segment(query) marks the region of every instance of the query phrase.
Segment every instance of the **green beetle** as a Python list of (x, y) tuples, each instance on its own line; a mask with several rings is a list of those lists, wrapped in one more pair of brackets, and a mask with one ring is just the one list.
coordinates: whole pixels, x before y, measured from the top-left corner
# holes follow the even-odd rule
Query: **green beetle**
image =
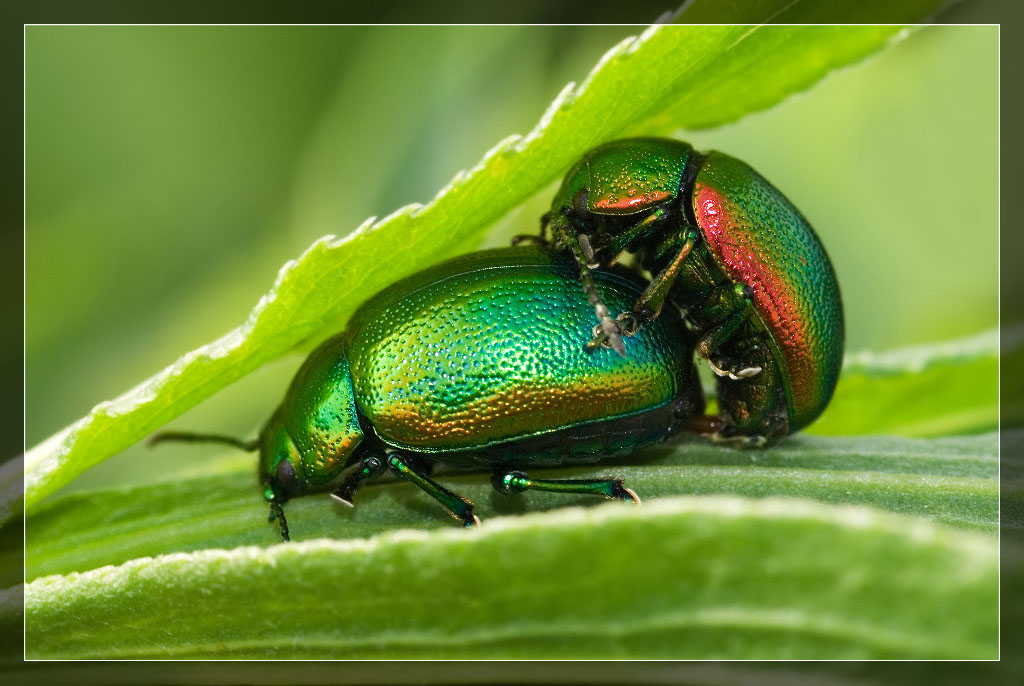
[[(641, 138), (614, 141), (591, 150), (569, 171), (542, 222), (540, 242), (546, 242), (548, 227), (556, 240), (571, 251), (580, 266), (582, 282), (599, 318), (591, 344), (609, 346), (624, 354), (623, 340), (657, 317), (669, 297), (681, 308), (698, 338), (695, 349), (718, 377), (719, 416), (694, 420), (690, 428), (718, 439), (758, 446), (807, 426), (821, 414), (833, 394), (843, 358), (844, 324), (840, 294), (834, 270), (820, 241), (806, 219), (778, 190), (745, 163), (720, 152), (698, 153), (687, 143), (667, 139)], [(634, 253), (640, 267), (652, 273), (651, 281), (639, 298), (614, 320), (588, 270), (614, 264), (622, 252)]]
[[(260, 452), (260, 474), (273, 519), (279, 520), (283, 540), (290, 539), (282, 505), (289, 497), (330, 489), (335, 499), (350, 505), (359, 483), (388, 470), (422, 488), (466, 526), (477, 523), (472, 503), (429, 478), (433, 463), (493, 469), (492, 485), (505, 495), (528, 489), (601, 495), (614, 499), (637, 500), (620, 479), (533, 480), (521, 471), (529, 467), (593, 461), (665, 439), (705, 409), (687, 329), (680, 316), (663, 316), (626, 342), (627, 357), (586, 345), (592, 334), (591, 307), (578, 297), (578, 272), (573, 261), (547, 250), (526, 246), (474, 253), (425, 270), (377, 294), (356, 311), (345, 332), (326, 341), (311, 354), (295, 376), (282, 403), (252, 443), (224, 437), (177, 433), (157, 434), (153, 440), (219, 441)], [(599, 272), (593, 275), (611, 306), (627, 308), (640, 294), (644, 285), (628, 273)]]

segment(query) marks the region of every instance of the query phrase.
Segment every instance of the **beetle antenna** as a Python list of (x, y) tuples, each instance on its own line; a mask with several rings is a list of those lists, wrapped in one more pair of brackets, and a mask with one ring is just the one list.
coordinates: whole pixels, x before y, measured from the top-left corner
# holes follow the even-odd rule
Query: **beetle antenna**
[(277, 519), (280, 525), (281, 534), (283, 542), (290, 542), (289, 532), (282, 505), (275, 499), (270, 501), (270, 511), (269, 522)]
[(589, 240), (583, 239), (582, 243), (578, 240), (574, 240), (568, 229), (568, 221), (563, 214), (557, 214), (549, 223), (554, 237), (570, 249), (578, 265), (583, 289), (587, 296), (589, 301), (594, 307), (599, 323), (601, 334), (612, 348), (621, 356), (625, 357), (625, 348), (622, 340), (620, 327), (612, 317), (597, 288), (584, 247), (590, 248)]
[(152, 446), (165, 442), (215, 443), (227, 444), (245, 451), (250, 452), (257, 450), (259, 446), (258, 439), (247, 441), (227, 436), (211, 434), (201, 434), (197, 433), (168, 431), (154, 434), (147, 439), (147, 445)]

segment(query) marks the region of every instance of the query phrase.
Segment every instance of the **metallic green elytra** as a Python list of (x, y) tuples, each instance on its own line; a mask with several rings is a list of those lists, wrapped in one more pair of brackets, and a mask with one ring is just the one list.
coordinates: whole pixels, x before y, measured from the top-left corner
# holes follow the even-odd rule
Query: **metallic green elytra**
[[(830, 260), (810, 224), (784, 195), (745, 163), (720, 152), (698, 153), (687, 143), (667, 139), (641, 138), (615, 141), (592, 149), (569, 171), (542, 222), (541, 242), (549, 226), (555, 239), (570, 250), (579, 264), (583, 284), (599, 319), (591, 345), (610, 346), (625, 354), (624, 340), (657, 318), (668, 298), (681, 309), (698, 338), (695, 350), (718, 376), (719, 416), (696, 418), (688, 428), (716, 439), (758, 445), (805, 427), (819, 416), (834, 393), (843, 357), (844, 321), (838, 284)], [(612, 265), (625, 251), (634, 254), (640, 267), (653, 275), (648, 287), (630, 307), (620, 309), (604, 302), (590, 275), (590, 268)]]
[[(704, 409), (689, 333), (681, 316), (663, 316), (624, 342), (627, 356), (586, 346), (592, 335), (592, 307), (578, 296), (578, 271), (573, 261), (546, 249), (520, 247), (474, 253), (425, 270), (375, 295), (356, 312), (346, 330), (313, 351), (295, 376), (281, 404), (252, 444), (219, 437), (170, 434), (160, 438), (220, 440), (260, 451), (260, 473), (273, 518), (279, 519), (284, 540), (289, 538), (281, 505), (290, 497), (329, 489), (337, 500), (349, 505), (359, 483), (388, 469), (423, 488), (466, 526), (477, 523), (472, 503), (430, 479), (430, 468), (434, 463), (493, 469), (492, 485), (505, 495), (527, 489), (594, 494), (632, 501), (637, 497), (617, 479), (541, 480), (528, 478), (521, 470), (536, 466), (595, 461), (667, 438)], [(627, 272), (599, 272), (593, 276), (610, 306), (627, 309), (640, 294), (644, 283)]]

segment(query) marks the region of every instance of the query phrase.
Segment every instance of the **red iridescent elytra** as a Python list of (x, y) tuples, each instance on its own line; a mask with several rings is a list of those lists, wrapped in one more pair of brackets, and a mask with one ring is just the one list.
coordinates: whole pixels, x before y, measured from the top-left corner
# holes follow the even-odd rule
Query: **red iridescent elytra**
[(720, 153), (710, 152), (695, 180), (692, 201), (694, 214), (710, 250), (726, 273), (734, 280), (751, 286), (754, 308), (773, 337), (787, 368), (784, 378), (790, 400), (791, 432), (804, 427), (818, 416), (832, 394), (841, 367), (843, 343), (843, 317), (838, 285), (829, 260), (808, 221), (770, 184), (745, 163)]

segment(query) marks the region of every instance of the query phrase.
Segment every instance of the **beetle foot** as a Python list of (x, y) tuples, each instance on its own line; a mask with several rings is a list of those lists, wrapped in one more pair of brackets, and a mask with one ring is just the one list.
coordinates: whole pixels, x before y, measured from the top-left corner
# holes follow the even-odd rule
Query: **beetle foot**
[(593, 336), (586, 346), (589, 351), (599, 347), (607, 349), (613, 349), (621, 356), (625, 357), (625, 349), (620, 328), (618, 324), (608, 316), (602, 318), (601, 323), (595, 325), (592, 331)]
[(712, 371), (718, 376), (722, 377), (726, 377), (733, 380), (741, 380), (755, 376), (763, 371), (761, 366), (752, 366), (744, 367), (737, 365), (732, 365), (727, 361), (720, 359), (717, 363), (713, 359), (708, 357), (707, 362)]
[(352, 500), (353, 493), (343, 492), (342, 489), (338, 489), (338, 490), (330, 494), (335, 501), (349, 507), (354, 507)]
[(741, 449), (752, 448), (759, 448), (764, 447), (767, 443), (767, 438), (762, 435), (738, 435), (724, 436), (718, 432), (711, 434), (705, 436), (713, 443)]
[(620, 355), (624, 355), (624, 346), (622, 342), (622, 336), (633, 337), (641, 329), (642, 317), (632, 312), (622, 312), (613, 320), (609, 317), (604, 317), (600, 324), (594, 326), (592, 331), (593, 337), (587, 345), (588, 349), (599, 347), (607, 349), (615, 349)]
[(615, 479), (610, 497), (624, 501), (631, 501), (637, 505), (641, 505), (641, 499), (633, 490), (625, 486), (624, 485), (621, 479)]
[(480, 519), (473, 513), (474, 505), (469, 501), (456, 495), (461, 502), (455, 502), (450, 505), (450, 512), (454, 518), (462, 522), (465, 528), (480, 527)]
[(464, 501), (464, 506), (453, 508), (451, 514), (462, 523), (465, 528), (480, 527), (480, 518), (473, 513), (474, 504)]
[(641, 327), (644, 317), (637, 313), (627, 311), (622, 313), (617, 316), (616, 321), (620, 328), (621, 333), (626, 336), (632, 337), (638, 332)]

